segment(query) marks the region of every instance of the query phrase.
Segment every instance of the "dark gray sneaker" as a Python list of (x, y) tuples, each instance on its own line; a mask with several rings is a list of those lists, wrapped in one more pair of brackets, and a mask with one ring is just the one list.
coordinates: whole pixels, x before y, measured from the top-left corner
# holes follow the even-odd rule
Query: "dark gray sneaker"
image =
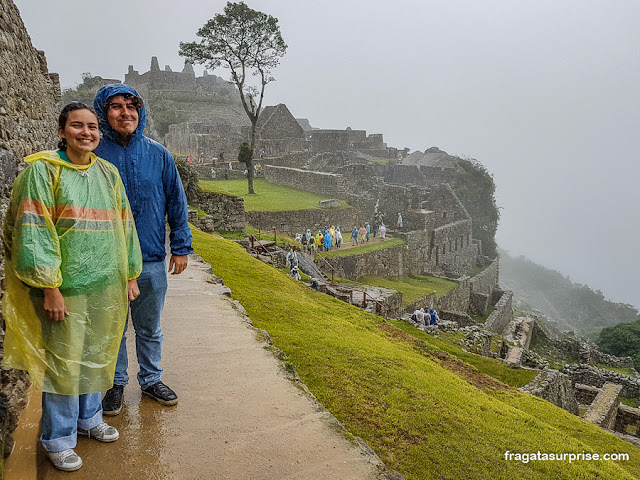
[(178, 400), (177, 396), (173, 390), (160, 381), (148, 387), (142, 389), (142, 393), (152, 398), (161, 404), (167, 406), (171, 406), (177, 404)]
[(106, 392), (105, 396), (102, 401), (103, 415), (110, 416), (116, 416), (121, 412), (122, 408), (122, 401), (124, 386), (122, 385), (115, 385)]
[(105, 443), (113, 442), (119, 439), (119, 432), (113, 427), (104, 422), (103, 422), (98, 425), (94, 427), (89, 430), (85, 430), (78, 427), (77, 431), (78, 435), (81, 435), (89, 437)]

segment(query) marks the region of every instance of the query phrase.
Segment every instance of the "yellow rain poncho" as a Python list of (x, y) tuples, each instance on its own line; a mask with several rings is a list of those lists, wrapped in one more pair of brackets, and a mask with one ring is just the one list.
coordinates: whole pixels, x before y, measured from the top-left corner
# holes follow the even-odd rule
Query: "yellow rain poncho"
[[(127, 281), (138, 277), (142, 268), (142, 258), (135, 226), (123, 184), (115, 167), (91, 153), (90, 165), (75, 165), (69, 162), (63, 152), (45, 151), (27, 157), (25, 161), (30, 164), (15, 181), (4, 225), (3, 237), (6, 260), (6, 290), (2, 304), (6, 327), (4, 350), (4, 364), (10, 367), (27, 370), (35, 386), (45, 392), (67, 395), (75, 395), (105, 391), (112, 386), (117, 357), (128, 310)], [(59, 287), (70, 315), (60, 322), (50, 320), (44, 310), (44, 288)]]

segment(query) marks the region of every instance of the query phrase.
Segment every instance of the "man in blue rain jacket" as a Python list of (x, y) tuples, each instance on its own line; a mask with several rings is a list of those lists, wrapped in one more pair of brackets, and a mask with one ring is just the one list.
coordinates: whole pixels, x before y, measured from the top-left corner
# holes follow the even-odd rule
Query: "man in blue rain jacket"
[[(136, 334), (136, 352), (140, 368), (137, 377), (143, 393), (164, 405), (175, 405), (178, 401), (177, 394), (162, 382), (163, 369), (160, 365), (161, 361), (163, 336), (160, 323), (167, 287), (167, 278), (165, 262), (165, 221), (169, 223), (171, 256), (167, 270), (173, 274), (180, 274), (187, 266), (188, 254), (192, 252), (192, 237), (188, 221), (187, 202), (182, 183), (172, 156), (166, 148), (143, 135), (146, 119), (146, 112), (142, 99), (132, 87), (124, 84), (110, 84), (102, 87), (97, 93), (94, 103), (103, 136), (95, 153), (116, 166), (122, 178), (131, 206), (139, 236), (143, 259), (143, 270), (138, 280), (140, 295), (131, 305), (131, 318)], [(103, 400), (103, 414), (116, 416), (121, 411), (124, 386), (128, 383), (127, 366), (126, 327), (119, 350), (113, 386), (106, 394)]]

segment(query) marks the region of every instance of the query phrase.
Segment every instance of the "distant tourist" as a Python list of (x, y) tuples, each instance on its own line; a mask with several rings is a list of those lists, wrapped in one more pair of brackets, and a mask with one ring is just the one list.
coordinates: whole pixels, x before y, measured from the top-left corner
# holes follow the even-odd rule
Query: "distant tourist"
[(360, 227), (359, 232), (361, 239), (361, 240), (364, 245), (365, 239), (367, 236), (367, 231), (364, 225)]
[(301, 280), (301, 277), (299, 273), (299, 262), (295, 246), (292, 246), (286, 257), (286, 264), (290, 269), (289, 275), (297, 280)]
[(371, 229), (369, 222), (365, 222), (366, 237), (366, 241), (368, 242), (370, 237)]
[(374, 220), (373, 229), (373, 238), (375, 239), (377, 234), (379, 230), (379, 226), (377, 222), (375, 221)]
[(329, 251), (332, 245), (332, 237), (330, 233), (326, 228), (323, 234), (323, 243), (325, 250)]
[(431, 308), (429, 312), (430, 320), (429, 324), (432, 325), (437, 325), (438, 323), (439, 318), (435, 309)]
[(397, 229), (399, 230), (403, 228), (403, 219), (401, 214), (399, 211), (397, 221)]
[(229, 170), (232, 170), (232, 162), (229, 162), (228, 164)]
[(357, 226), (354, 226), (354, 227), (351, 233), (352, 243), (356, 245), (357, 245), (358, 241), (358, 237), (359, 233)]
[(381, 239), (385, 239), (386, 235), (386, 226), (383, 224), (381, 224), (379, 228), (380, 237)]
[(336, 239), (336, 248), (339, 249), (340, 249), (343, 241), (343, 238), (341, 232), (340, 227), (336, 227), (335, 233)]

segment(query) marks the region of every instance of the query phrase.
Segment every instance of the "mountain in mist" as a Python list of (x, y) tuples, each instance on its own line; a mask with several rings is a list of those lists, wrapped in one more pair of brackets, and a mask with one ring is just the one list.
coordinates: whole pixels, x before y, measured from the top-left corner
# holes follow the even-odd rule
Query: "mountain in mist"
[(513, 291), (515, 298), (541, 311), (548, 317), (555, 321), (562, 330), (574, 330), (583, 335), (595, 338), (601, 329), (621, 323), (630, 323), (640, 320), (637, 308), (629, 304), (617, 303), (607, 300), (601, 291), (592, 289), (586, 285), (572, 282), (569, 278), (556, 271), (537, 264), (523, 256), (511, 257), (505, 250), (500, 250), (500, 283), (505, 289)]

